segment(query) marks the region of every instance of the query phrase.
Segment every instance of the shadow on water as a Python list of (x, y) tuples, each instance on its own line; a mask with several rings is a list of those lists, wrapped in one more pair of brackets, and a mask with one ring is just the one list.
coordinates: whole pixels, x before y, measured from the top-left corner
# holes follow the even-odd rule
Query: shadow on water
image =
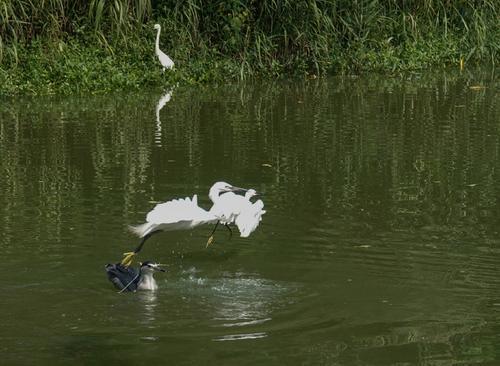
[[(377, 77), (350, 77), (296, 82), (254, 83), (169, 91), (99, 96), (23, 98), (4, 100), (0, 107), (0, 239), (4, 273), (17, 275), (1, 277), (3, 318), (0, 342), (6, 362), (39, 364), (145, 362), (254, 364), (284, 362), (369, 365), (407, 365), (496, 364), (499, 360), (500, 265), (499, 220), (499, 78), (493, 70), (479, 70), (474, 72), (421, 74), (398, 78)], [(153, 236), (140, 260), (155, 259), (167, 264), (167, 274), (157, 277), (161, 289), (155, 294), (117, 294), (106, 281), (103, 266), (137, 245), (137, 240), (127, 232), (126, 225), (140, 223), (156, 202), (198, 193), (201, 206), (209, 208), (208, 187), (220, 179), (263, 191), (267, 212), (260, 227), (248, 240), (218, 232), (214, 246), (204, 249), (210, 228)]]

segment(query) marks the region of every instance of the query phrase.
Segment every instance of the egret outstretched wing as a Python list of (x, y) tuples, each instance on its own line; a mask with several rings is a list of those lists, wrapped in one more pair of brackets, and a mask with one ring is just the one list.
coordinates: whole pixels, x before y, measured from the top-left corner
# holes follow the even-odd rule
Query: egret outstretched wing
[(245, 209), (235, 218), (235, 222), (240, 232), (240, 237), (248, 237), (257, 227), (262, 219), (262, 215), (266, 212), (263, 208), (264, 206), (262, 200), (258, 200), (253, 204), (249, 203)]
[(144, 237), (149, 234), (155, 231), (160, 231), (187, 230), (203, 224), (216, 223), (218, 218), (197, 205), (197, 195), (194, 195), (192, 199), (188, 197), (181, 199), (175, 199), (156, 205), (153, 210), (148, 213), (146, 217), (146, 223), (136, 226), (131, 227), (131, 230), (140, 237)]

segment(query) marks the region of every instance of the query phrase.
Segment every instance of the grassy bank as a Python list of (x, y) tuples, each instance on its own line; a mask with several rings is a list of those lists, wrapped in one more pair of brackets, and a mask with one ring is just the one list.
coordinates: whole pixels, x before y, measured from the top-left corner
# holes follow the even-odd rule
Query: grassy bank
[[(424, 69), (431, 66), (457, 64), (461, 58), (468, 64), (482, 62), (493, 63), (500, 57), (500, 5), (497, 1), (439, 0), (420, 1), (344, 0), (263, 1), (243, 0), (205, 2), (201, 0), (167, 1), (139, 0), (93, 1), (61, 0), (40, 1), (30, 0), (4, 0), (0, 13), (0, 94), (6, 95), (32, 93), (37, 94), (83, 92), (101, 92), (177, 83), (193, 83), (263, 76), (268, 77), (318, 75), (333, 73), (376, 71), (391, 72)], [(154, 55), (155, 32), (152, 25), (157, 22), (163, 25), (161, 48), (176, 61), (176, 71), (163, 73)]]

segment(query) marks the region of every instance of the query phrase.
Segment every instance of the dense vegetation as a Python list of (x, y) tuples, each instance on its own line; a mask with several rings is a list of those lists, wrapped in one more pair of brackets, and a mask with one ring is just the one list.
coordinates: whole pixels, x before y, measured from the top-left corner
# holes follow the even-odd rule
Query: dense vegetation
[[(344, 0), (223, 0), (207, 2), (200, 0), (3, 0), (0, 7), (0, 94), (90, 91), (95, 92), (177, 82), (198, 82), (242, 78), (258, 75), (320, 75), (326, 73), (374, 71), (399, 71), (420, 69), (434, 65), (459, 64), (461, 58), (467, 64), (474, 62), (495, 62), (500, 53), (500, 3), (493, 0), (418, 1)], [(163, 74), (153, 54), (155, 32), (152, 25), (157, 22), (163, 25), (161, 48), (173, 58), (177, 67), (175, 72)]]

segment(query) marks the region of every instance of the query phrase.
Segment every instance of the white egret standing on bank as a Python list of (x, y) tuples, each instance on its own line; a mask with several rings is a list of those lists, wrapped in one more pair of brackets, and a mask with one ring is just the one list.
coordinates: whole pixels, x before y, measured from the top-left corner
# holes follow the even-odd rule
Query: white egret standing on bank
[(162, 51), (160, 50), (159, 45), (159, 41), (161, 29), (161, 27), (159, 24), (155, 24), (153, 28), (157, 30), (157, 33), (155, 47), (155, 52), (158, 57), (160, 62), (163, 67), (163, 71), (165, 71), (165, 69), (172, 69), (174, 65), (174, 63), (171, 58)]
[[(157, 205), (147, 214), (145, 223), (131, 228), (132, 231), (142, 239), (137, 248), (132, 252), (124, 253), (123, 265), (129, 266), (133, 258), (142, 248), (144, 244), (153, 234), (165, 231), (184, 230), (191, 229), (204, 224), (216, 224), (207, 242), (207, 246), (213, 242), (213, 235), (219, 223), (224, 224), (230, 231), (229, 224), (235, 224), (238, 228), (241, 237), (247, 237), (257, 228), (262, 216), (265, 212), (263, 203), (260, 199), (253, 203), (249, 200), (258, 194), (255, 190), (235, 187), (225, 182), (217, 182), (210, 188), (209, 197), (213, 203), (212, 208), (208, 211), (198, 206), (196, 194), (193, 198), (175, 199)], [(245, 191), (245, 197), (236, 193)]]

